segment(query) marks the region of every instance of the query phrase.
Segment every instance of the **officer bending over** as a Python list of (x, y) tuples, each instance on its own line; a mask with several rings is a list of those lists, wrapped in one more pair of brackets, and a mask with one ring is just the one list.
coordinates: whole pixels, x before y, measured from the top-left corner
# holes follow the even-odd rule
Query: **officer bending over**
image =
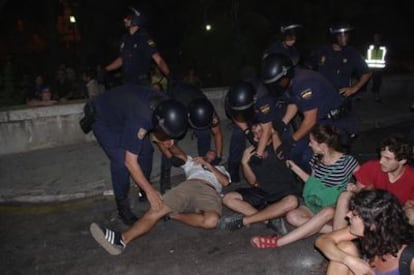
[(164, 94), (137, 85), (127, 84), (108, 91), (100, 95), (93, 101), (94, 113), (94, 121), (92, 125), (92, 129), (96, 138), (110, 160), (112, 183), (119, 216), (125, 224), (131, 225), (138, 219), (131, 211), (128, 197), (130, 180), (130, 176), (146, 194), (152, 209), (158, 209), (162, 203), (160, 194), (151, 185), (149, 181), (153, 150), (148, 133), (150, 132), (159, 140), (180, 138), (185, 134), (187, 127), (187, 112), (185, 106), (175, 100), (170, 99)]

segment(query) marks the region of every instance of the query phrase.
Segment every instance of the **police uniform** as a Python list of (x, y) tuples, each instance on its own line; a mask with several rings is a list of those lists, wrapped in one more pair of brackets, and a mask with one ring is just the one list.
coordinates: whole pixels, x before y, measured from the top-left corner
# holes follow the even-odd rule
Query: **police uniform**
[[(311, 68), (321, 73), (324, 77), (328, 79), (338, 91), (343, 88), (351, 86), (353, 77), (359, 78), (364, 74), (369, 72), (369, 69), (365, 61), (356, 49), (350, 46), (346, 46), (339, 51), (335, 51), (331, 45), (327, 45), (315, 51), (311, 56), (307, 64)], [(358, 121), (356, 115), (350, 112), (349, 127), (354, 129), (348, 133), (355, 134), (358, 130)], [(346, 103), (349, 109), (352, 109), (351, 98), (349, 98)]]
[[(286, 99), (289, 104), (296, 104), (299, 113), (303, 113), (314, 109), (318, 109), (317, 119), (316, 123), (332, 125), (346, 133), (350, 131), (349, 117), (346, 109), (343, 109), (344, 99), (337, 91), (327, 79), (323, 77), (320, 73), (310, 70), (295, 68), (294, 71), (294, 76), (291, 81), (292, 85), (285, 94)], [(307, 136), (300, 139), (292, 150), (292, 159), (303, 167), (308, 167), (308, 162), (312, 156), (312, 152), (309, 146), (309, 137)]]
[(151, 67), (153, 54), (157, 53), (158, 51), (155, 43), (150, 37), (143, 29), (140, 29), (133, 34), (127, 33), (122, 37), (122, 43), (120, 49), (120, 54), (122, 61), (122, 67), (124, 82), (128, 83), (132, 83), (139, 84), (145, 86), (149, 86), (150, 82), (149, 75)]
[[(254, 121), (248, 121), (249, 128), (254, 123), (265, 123), (270, 122), (280, 117), (284, 114), (286, 106), (277, 101), (276, 98), (270, 95), (267, 88), (263, 84), (257, 80), (252, 80), (246, 81), (253, 85), (256, 91), (255, 98), (254, 110), (255, 114)], [(246, 137), (242, 130), (234, 123), (232, 123), (232, 131), (230, 139), (229, 150), (228, 162), (229, 166), (229, 170), (234, 178), (235, 170), (239, 171), (238, 170), (242, 157), (243, 153), (246, 147)], [(232, 178), (233, 182), (235, 180)]]
[[(174, 86), (173, 88), (168, 91), (169, 96), (184, 104), (187, 108), (193, 100), (200, 98), (204, 98), (208, 100), (205, 94), (198, 88), (194, 86), (189, 84), (179, 83)], [(211, 127), (206, 129), (193, 129), (195, 135), (197, 139), (197, 150), (199, 156), (205, 156), (210, 149), (211, 141), (211, 128), (219, 125), (220, 121), (218, 115), (214, 110)]]
[(300, 59), (300, 54), (299, 50), (295, 47), (294, 46), (288, 47), (290, 46), (285, 46), (282, 41), (278, 41), (272, 44), (271, 44), (269, 48), (265, 51), (263, 58), (264, 58), (269, 55), (275, 53), (280, 53), (286, 55), (290, 57), (294, 65), (298, 64)]
[(352, 77), (359, 77), (370, 71), (365, 61), (357, 50), (351, 46), (347, 46), (336, 52), (330, 44), (315, 51), (311, 56), (307, 63), (310, 68), (319, 72), (331, 82), (337, 90), (351, 86)]
[(158, 102), (163, 99), (167, 99), (167, 95), (133, 84), (126, 84), (105, 92), (97, 97), (93, 103), (95, 111), (95, 121), (92, 126), (93, 131), (95, 136), (110, 160), (112, 183), (116, 201), (123, 200), (128, 198), (130, 173), (125, 165), (125, 152), (128, 151), (139, 156), (138, 161), (147, 179), (149, 179), (151, 173), (153, 150), (148, 133), (154, 128), (152, 116), (155, 106), (154, 102), (156, 98)]

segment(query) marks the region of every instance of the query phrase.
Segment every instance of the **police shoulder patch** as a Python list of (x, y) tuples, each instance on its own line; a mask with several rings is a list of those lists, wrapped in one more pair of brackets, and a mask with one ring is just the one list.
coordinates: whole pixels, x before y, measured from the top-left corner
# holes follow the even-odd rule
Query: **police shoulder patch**
[(155, 47), (156, 46), (155, 42), (151, 39), (150, 38), (147, 42), (148, 45), (152, 47)]
[(303, 91), (300, 94), (300, 96), (301, 98), (307, 100), (305, 99), (310, 99), (312, 96), (312, 91), (311, 89), (307, 89)]
[(267, 105), (260, 106), (260, 112), (264, 114), (268, 113), (270, 110), (270, 106), (269, 104), (265, 104)]
[(140, 128), (137, 133), (137, 135), (138, 139), (142, 140), (145, 136), (147, 132), (147, 131), (146, 129)]

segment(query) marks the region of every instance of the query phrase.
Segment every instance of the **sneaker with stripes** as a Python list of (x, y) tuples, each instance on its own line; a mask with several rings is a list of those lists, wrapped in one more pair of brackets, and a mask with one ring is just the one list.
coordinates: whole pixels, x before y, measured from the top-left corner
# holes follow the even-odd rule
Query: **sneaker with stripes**
[(107, 228), (101, 228), (98, 224), (94, 223), (93, 222), (90, 226), (90, 231), (93, 237), (109, 254), (113, 255), (117, 255), (121, 254), (124, 250), (126, 246), (122, 239), (121, 233), (114, 231), (111, 230)]

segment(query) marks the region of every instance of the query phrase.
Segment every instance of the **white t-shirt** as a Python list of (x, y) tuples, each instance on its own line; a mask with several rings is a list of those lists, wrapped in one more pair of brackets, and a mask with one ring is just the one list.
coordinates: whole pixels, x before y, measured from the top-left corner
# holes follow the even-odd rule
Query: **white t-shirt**
[[(180, 167), (184, 169), (184, 170), (186, 177), (186, 179), (199, 179), (207, 182), (214, 187), (219, 194), (222, 192), (222, 186), (214, 174), (208, 170), (203, 168), (201, 164), (196, 164), (191, 156), (187, 156), (187, 160), (185, 164)], [(226, 170), (224, 166), (215, 166), (216, 170), (217, 169), (226, 176), (230, 181), (230, 176), (228, 172)]]

